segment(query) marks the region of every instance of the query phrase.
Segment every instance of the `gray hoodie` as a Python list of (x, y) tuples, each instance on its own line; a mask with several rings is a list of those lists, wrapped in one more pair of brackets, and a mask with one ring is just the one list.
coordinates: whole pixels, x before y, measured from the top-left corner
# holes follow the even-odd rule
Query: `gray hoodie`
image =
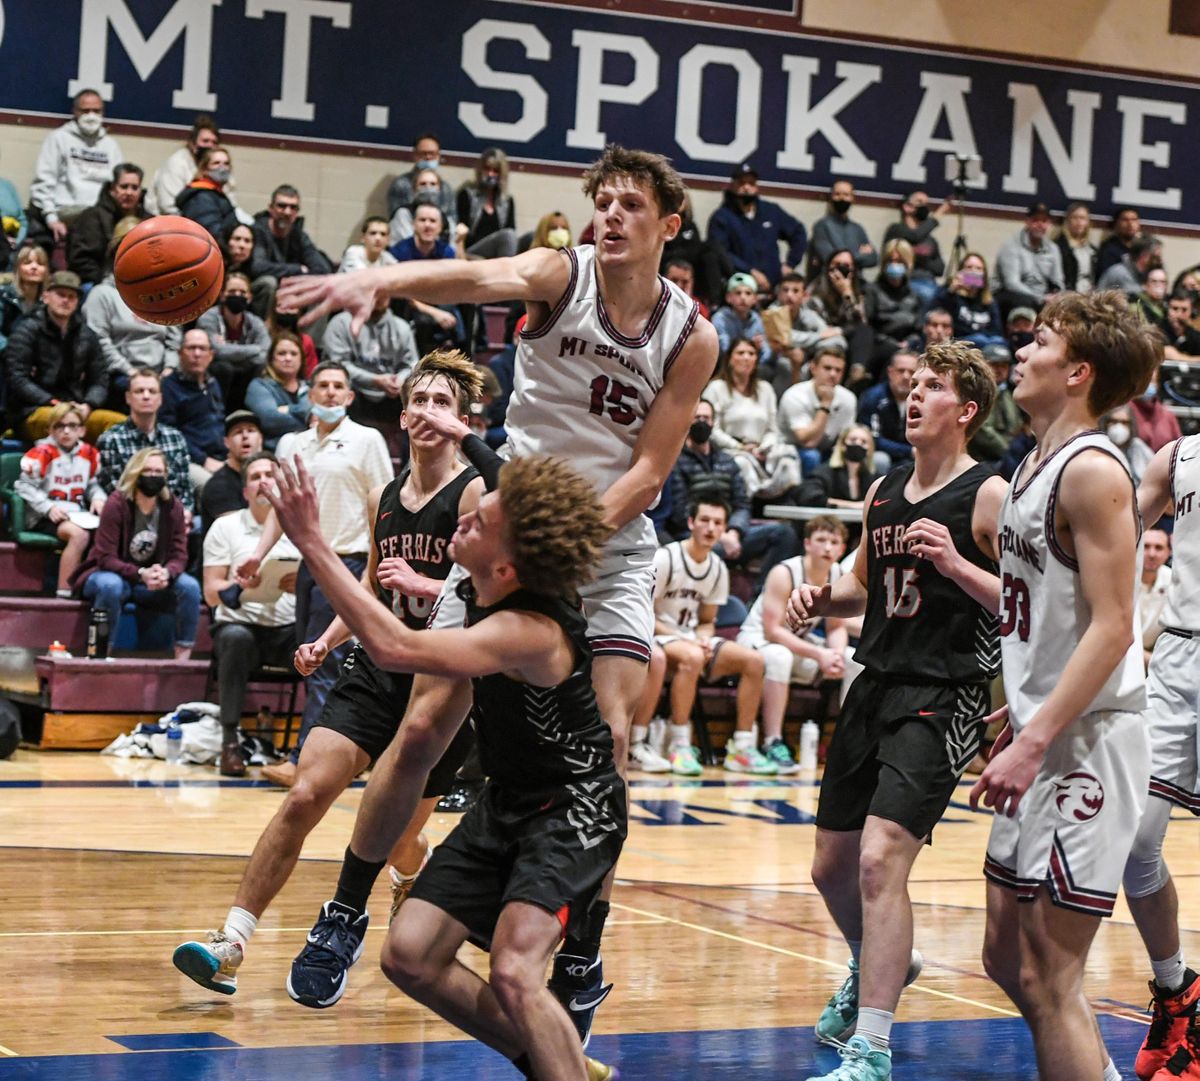
[(366, 321), (356, 340), (350, 335), (351, 315), (347, 310), (330, 317), (322, 342), (323, 359), (344, 364), (349, 372), (355, 393), (371, 401), (382, 401), (386, 393), (374, 384), (374, 377), (381, 374), (406, 374), (418, 361), (415, 339), (409, 324), (389, 310), (385, 310), (379, 318)]
[(178, 367), (182, 334), (179, 327), (160, 326), (140, 318), (120, 298), (111, 273), (90, 290), (83, 308), (84, 319), (99, 338), (111, 373), (129, 374), (135, 367), (148, 367), (160, 372)]
[(103, 187), (111, 181), (114, 168), (125, 160), (119, 145), (102, 126), (96, 136), (89, 139), (80, 130), (73, 118), (49, 134), (44, 141), (40, 150), (31, 187), (31, 203), (41, 211), (49, 224), (58, 221), (60, 209), (91, 207), (96, 203)]

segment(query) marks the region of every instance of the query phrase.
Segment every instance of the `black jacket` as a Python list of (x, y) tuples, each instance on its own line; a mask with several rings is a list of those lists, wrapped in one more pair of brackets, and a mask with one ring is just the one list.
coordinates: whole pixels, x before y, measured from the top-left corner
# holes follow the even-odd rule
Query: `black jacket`
[[(1068, 290), (1075, 290), (1077, 286), (1080, 267), (1079, 267), (1075, 249), (1071, 245), (1065, 233), (1054, 240), (1061, 251), (1064, 274), (1064, 287)], [(1099, 256), (1098, 250), (1095, 245), (1089, 245), (1091, 264), (1089, 268), (1093, 286), (1100, 276), (1096, 270)]]
[(68, 266), (85, 282), (98, 283), (105, 274), (107, 262), (107, 248), (113, 234), (116, 223), (128, 215), (144, 220), (151, 216), (140, 201), (135, 209), (127, 213), (120, 208), (111, 195), (107, 185), (102, 190), (96, 204), (82, 212), (70, 230), (68, 238)]
[(709, 443), (710, 453), (706, 455), (689, 445), (685, 445), (673, 471), (683, 479), (684, 491), (674, 490), (683, 498), (675, 499), (666, 529), (676, 540), (687, 536), (688, 501), (694, 496), (704, 492), (723, 499), (731, 506), (728, 527), (743, 536), (751, 526), (751, 502), (740, 470), (731, 455)]
[(253, 230), (255, 235), (255, 265), (260, 274), (265, 274), (280, 278), (302, 274), (306, 267), (309, 273), (326, 274), (333, 272), (333, 265), (325, 254), (317, 248), (304, 229), (304, 217), (298, 217), (287, 237), (283, 239), (277, 238), (271, 230), (269, 212), (264, 210), (255, 215)]
[(213, 237), (217, 243), (222, 243), (227, 230), (238, 222), (234, 206), (223, 192), (206, 186), (188, 186), (181, 191), (177, 197), (177, 204), (180, 214), (203, 226)]
[(71, 317), (65, 336), (49, 316), (44, 305), (40, 305), (17, 325), (8, 342), (6, 357), (8, 380), (8, 408), (15, 419), (22, 420), (41, 406), (49, 405), (54, 400), (83, 401), (93, 408), (103, 407), (108, 393), (109, 372), (99, 339), (87, 325), (78, 311)]

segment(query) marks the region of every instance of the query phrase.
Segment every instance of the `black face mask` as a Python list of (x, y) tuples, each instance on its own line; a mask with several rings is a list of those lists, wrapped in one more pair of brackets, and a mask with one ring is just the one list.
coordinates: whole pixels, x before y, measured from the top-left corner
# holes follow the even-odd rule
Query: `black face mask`
[(928, 219), (931, 212), (929, 205), (922, 205), (915, 208), (914, 207), (913, 216), (918, 222), (923, 222)]
[(758, 195), (751, 193), (743, 193), (738, 195), (738, 199), (743, 206), (749, 208), (755, 206), (758, 201)]
[(834, 213), (840, 215), (844, 215), (848, 213), (852, 205), (851, 200), (836, 199), (829, 202)]
[(843, 449), (843, 456), (845, 461), (852, 463), (860, 463), (866, 460), (867, 454), (867, 448), (860, 445), (846, 444)]
[(274, 320), (277, 327), (283, 329), (294, 330), (298, 328), (299, 319), (299, 315), (295, 313), (284, 314), (282, 313), (277, 313)]
[(710, 439), (712, 431), (712, 425), (705, 421), (696, 421), (689, 427), (689, 439), (694, 443), (698, 445), (706, 444)]
[(241, 295), (231, 295), (223, 300), (223, 306), (230, 312), (236, 314), (244, 313), (248, 309), (250, 301), (249, 298)]
[(1034, 339), (1034, 333), (1029, 330), (1024, 332), (1015, 332), (1007, 336), (1011, 352), (1015, 355), (1016, 351), (1031, 343)]
[(486, 176), (481, 179), (480, 184), (481, 188), (488, 191), (495, 191), (499, 189), (500, 185), (499, 177), (493, 176)]
[(162, 491), (166, 484), (166, 478), (162, 476), (148, 475), (143, 474), (138, 479), (136, 483), (137, 490), (148, 497), (153, 497), (158, 495)]

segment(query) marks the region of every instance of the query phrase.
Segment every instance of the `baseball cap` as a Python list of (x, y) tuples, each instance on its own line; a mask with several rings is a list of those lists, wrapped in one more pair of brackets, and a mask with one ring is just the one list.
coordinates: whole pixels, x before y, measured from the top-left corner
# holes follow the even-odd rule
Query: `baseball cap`
[(239, 409), (225, 416), (224, 427), (225, 434), (229, 434), (233, 428), (240, 424), (247, 423), (253, 424), (261, 430), (261, 423), (256, 414), (249, 410), (245, 409)]
[(61, 270), (53, 273), (50, 277), (45, 286), (47, 290), (56, 288), (72, 290), (78, 294), (82, 294), (82, 285), (80, 277), (75, 273), (68, 270)]
[(727, 281), (726, 286), (726, 293), (736, 288), (744, 286), (749, 288), (756, 292), (758, 291), (758, 284), (755, 278), (751, 274), (744, 272), (734, 273)]
[(983, 347), (982, 352), (984, 359), (990, 363), (1006, 363), (1011, 364), (1013, 360), (1012, 354), (1007, 346), (997, 343), (992, 343)]
[(736, 182), (747, 176), (753, 176), (756, 181), (759, 177), (756, 169), (750, 161), (745, 161), (735, 168), (731, 176), (731, 180)]
[(1006, 321), (1006, 326), (1011, 325), (1016, 319), (1026, 319), (1034, 323), (1037, 323), (1037, 312), (1032, 308), (1023, 306), (1014, 308), (1010, 312)]
[(1048, 205), (1044, 202), (1040, 201), (1034, 201), (1028, 208), (1026, 216), (1029, 218), (1045, 218), (1049, 219), (1051, 215)]

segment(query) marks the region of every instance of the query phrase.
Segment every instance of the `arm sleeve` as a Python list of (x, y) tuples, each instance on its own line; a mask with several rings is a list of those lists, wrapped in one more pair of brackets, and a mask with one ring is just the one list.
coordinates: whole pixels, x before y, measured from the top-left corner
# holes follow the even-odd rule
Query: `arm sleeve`
[[(870, 244), (870, 240), (862, 226), (856, 224), (855, 228), (856, 234), (855, 261), (860, 269), (870, 268), (879, 265), (879, 252)], [(867, 245), (871, 247), (868, 253), (861, 253), (857, 247), (862, 245)]]
[(30, 190), (30, 200), (33, 205), (42, 211), (48, 222), (57, 221), (56, 205), (53, 201), (58, 182), (60, 156), (56, 136), (57, 132), (51, 132), (42, 143), (36, 163), (34, 176)]
[(93, 211), (87, 211), (80, 215), (68, 236), (68, 266), (85, 282), (99, 282), (103, 275), (103, 265), (106, 243), (99, 215)]
[(794, 268), (801, 266), (806, 252), (808, 243), (807, 233), (804, 224), (783, 211), (783, 224), (780, 232), (789, 245), (787, 260), (788, 264)]
[(486, 442), (472, 432), (464, 438), (461, 447), (463, 453), (484, 479), (487, 491), (494, 491), (498, 485), (500, 470), (504, 462)]
[(750, 270), (750, 264), (734, 252), (731, 247), (731, 231), (728, 220), (729, 212), (722, 207), (713, 213), (709, 222), (708, 239), (709, 243), (715, 245), (727, 258), (735, 271), (746, 272)]
[(135, 583), (139, 580), (138, 567), (124, 558), (124, 554), (120, 550), (120, 523), (127, 511), (122, 504), (126, 497), (118, 494), (106, 502), (93, 542), (93, 552), (97, 561), (97, 568), (118, 574), (124, 580)]
[(110, 374), (116, 373), (128, 375), (132, 371), (132, 366), (115, 345), (111, 336), (111, 328), (114, 313), (111, 300), (106, 294), (105, 286), (98, 289), (93, 289), (83, 307), (83, 313), (88, 325), (98, 337)]
[(79, 329), (81, 351), (86, 356), (87, 387), (85, 391), (85, 402), (94, 409), (103, 408), (107, 400), (109, 388), (109, 370), (99, 340), (86, 324), (82, 324)]
[(19, 323), (9, 339), (5, 355), (8, 371), (8, 390), (10, 407), (15, 406), (19, 409), (28, 410), (51, 403), (52, 395), (38, 384), (33, 377), (35, 342), (38, 321), (28, 318)]
[(824, 266), (835, 250), (835, 244), (828, 231), (828, 224), (822, 219), (814, 225), (811, 237), (811, 249), (817, 260), (819, 266)]

